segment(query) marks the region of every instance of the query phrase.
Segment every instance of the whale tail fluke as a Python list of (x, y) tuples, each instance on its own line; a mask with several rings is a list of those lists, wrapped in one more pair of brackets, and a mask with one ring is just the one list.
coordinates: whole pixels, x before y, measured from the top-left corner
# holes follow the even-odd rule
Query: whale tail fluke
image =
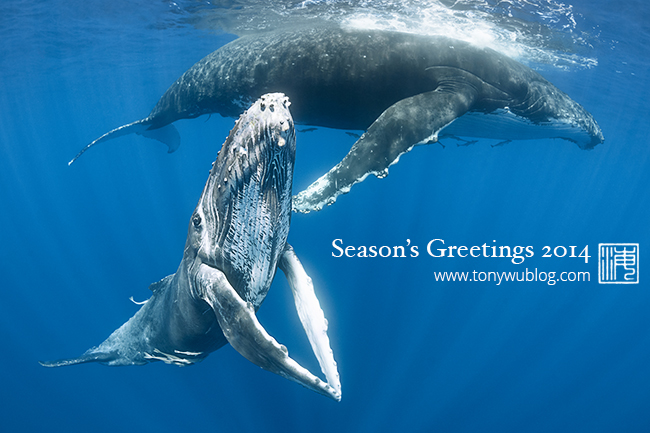
[(72, 165), (82, 154), (95, 145), (109, 140), (133, 133), (160, 141), (168, 146), (168, 154), (173, 152), (180, 146), (180, 136), (173, 124), (168, 124), (160, 128), (151, 129), (150, 120), (146, 118), (116, 128), (106, 133), (83, 148), (79, 152), (67, 165)]
[(86, 363), (96, 362), (103, 363), (108, 363), (113, 360), (117, 357), (117, 353), (107, 352), (92, 352), (90, 351), (77, 358), (72, 358), (64, 359), (53, 361), (39, 361), (40, 364), (45, 367), (58, 367), (74, 365)]

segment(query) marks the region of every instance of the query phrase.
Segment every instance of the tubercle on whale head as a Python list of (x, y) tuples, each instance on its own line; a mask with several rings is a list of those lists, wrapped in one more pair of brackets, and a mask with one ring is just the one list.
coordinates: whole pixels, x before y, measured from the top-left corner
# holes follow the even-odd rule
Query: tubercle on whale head
[[(284, 212), (283, 207), (291, 209), (291, 191), (296, 148), (294, 123), (289, 109), (290, 103), (288, 97), (281, 93), (272, 93), (264, 95), (252, 104), (238, 119), (218, 154), (198, 203), (190, 220), (186, 248), (194, 250), (202, 262), (217, 266), (222, 262), (222, 248), (232, 224), (236, 224), (237, 209), (246, 208), (254, 209), (258, 207), (257, 203), (243, 201), (265, 201), (264, 207), (277, 206), (279, 212)], [(248, 223), (252, 225), (262, 223), (252, 218)]]

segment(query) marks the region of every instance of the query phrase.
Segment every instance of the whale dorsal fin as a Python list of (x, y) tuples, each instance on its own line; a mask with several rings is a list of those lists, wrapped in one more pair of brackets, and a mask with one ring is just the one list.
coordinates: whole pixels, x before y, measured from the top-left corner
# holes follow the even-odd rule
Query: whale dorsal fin
[(160, 291), (166, 288), (169, 284), (174, 276), (174, 274), (171, 274), (164, 278), (159, 281), (150, 284), (149, 289), (150, 290), (154, 293), (158, 291)]

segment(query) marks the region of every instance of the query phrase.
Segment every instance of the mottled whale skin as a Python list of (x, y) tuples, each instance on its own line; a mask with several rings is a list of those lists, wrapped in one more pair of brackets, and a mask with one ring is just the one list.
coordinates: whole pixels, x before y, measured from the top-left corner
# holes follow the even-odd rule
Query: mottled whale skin
[[(263, 95), (240, 117), (220, 151), (190, 222), (183, 258), (176, 272), (151, 286), (152, 295), (135, 315), (98, 346), (90, 349), (77, 358), (41, 363), (49, 368), (97, 361), (111, 366), (140, 365), (157, 360), (179, 365), (189, 365), (202, 360), (210, 353), (229, 343), (246, 358), (263, 368), (287, 378), (338, 401), (341, 397), (340, 381), (327, 333), (327, 323), (314, 292), (312, 283), (287, 240), (291, 216), (291, 197), (295, 152), (295, 131), (287, 97), (280, 93)], [(266, 332), (257, 319), (255, 313), (265, 298), (278, 267), (284, 272), (292, 289), (298, 314), (328, 383), (315, 376), (288, 356), (288, 351)]]
[(109, 132), (84, 148), (73, 161), (94, 144), (132, 132), (138, 133), (167, 142), (170, 152), (178, 148), (180, 137), (171, 122), (211, 113), (237, 117), (258, 95), (270, 92), (283, 92), (291, 98), (296, 123), (342, 129), (366, 130), (343, 161), (298, 195), (293, 202), (294, 210), (304, 212), (322, 208), (371, 173), (384, 177), (389, 166), (415, 145), (434, 142), (443, 135), (496, 138), (504, 140), (539, 138), (562, 138), (577, 143), (582, 149), (589, 149), (603, 141), (602, 132), (593, 117), (581, 106), (533, 70), (493, 50), (441, 36), (428, 36), (376, 30), (346, 30), (330, 27), (277, 32), (241, 37), (210, 54), (186, 71), (162, 96), (148, 117)]

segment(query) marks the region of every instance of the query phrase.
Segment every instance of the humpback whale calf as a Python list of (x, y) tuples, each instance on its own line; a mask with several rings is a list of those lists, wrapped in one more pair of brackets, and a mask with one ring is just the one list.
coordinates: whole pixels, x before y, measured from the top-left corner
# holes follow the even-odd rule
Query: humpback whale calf
[(189, 69), (167, 90), (147, 117), (104, 134), (81, 150), (70, 163), (95, 144), (133, 132), (157, 139), (167, 144), (171, 153), (178, 147), (181, 138), (171, 122), (213, 112), (236, 118), (258, 95), (269, 92), (282, 92), (292, 98), (295, 123), (342, 129), (365, 130), (342, 161), (294, 198), (293, 209), (302, 212), (321, 209), (371, 173), (381, 177), (387, 174), (388, 167), (416, 145), (434, 142), (444, 135), (503, 139), (560, 138), (574, 142), (583, 149), (589, 149), (604, 141), (602, 133), (594, 118), (580, 105), (533, 70), (491, 49), (477, 47), (465, 42), (441, 36), (430, 36), (375, 30), (342, 30), (338, 26), (266, 33), (240, 37), (205, 57)]
[[(229, 343), (246, 358), (261, 367), (338, 401), (341, 397), (340, 381), (327, 333), (327, 323), (314, 292), (312, 283), (287, 240), (291, 216), (291, 197), (295, 152), (295, 131), (287, 97), (280, 93), (263, 95), (239, 118), (219, 153), (191, 218), (183, 257), (177, 271), (151, 286), (152, 295), (135, 315), (98, 346), (90, 349), (78, 358), (40, 363), (49, 368), (97, 361), (111, 366), (140, 365), (156, 361), (188, 366), (202, 360), (210, 353)], [(322, 381), (289, 357), (287, 349), (270, 336), (256, 318), (255, 313), (265, 298), (278, 267), (284, 272), (292, 290), (298, 314), (327, 382)]]

